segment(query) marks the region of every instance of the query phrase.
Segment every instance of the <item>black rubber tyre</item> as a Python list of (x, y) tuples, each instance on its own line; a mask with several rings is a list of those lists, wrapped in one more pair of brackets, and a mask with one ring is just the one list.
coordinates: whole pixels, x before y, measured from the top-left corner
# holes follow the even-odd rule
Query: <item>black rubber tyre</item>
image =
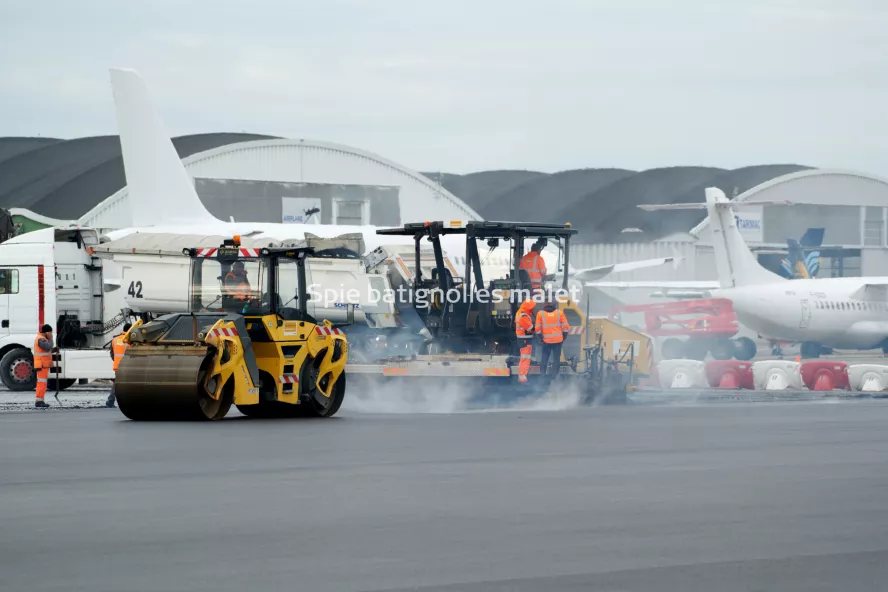
[[(58, 391), (63, 391), (72, 386), (76, 383), (76, 379), (59, 379)], [(48, 384), (47, 391), (48, 392), (52, 393), (56, 391), (56, 379), (50, 378), (47, 383)]]
[[(327, 404), (321, 404), (316, 400), (314, 392), (309, 392), (309, 400), (299, 406), (303, 416), (324, 418), (333, 416), (339, 409), (344, 398), (346, 387), (346, 376), (344, 372), (335, 383), (330, 398), (325, 400)], [(315, 359), (307, 358), (300, 380), (306, 385), (314, 385), (317, 381), (319, 369)], [(318, 365), (326, 352), (322, 350), (317, 360)], [(322, 398), (322, 395), (317, 395)]]
[(334, 385), (331, 397), (330, 405), (323, 409), (316, 405), (316, 416), (326, 418), (334, 416), (340, 408), (344, 399), (346, 388), (346, 375), (344, 371)]
[(680, 340), (673, 337), (665, 339), (661, 346), (661, 357), (663, 360), (680, 359), (684, 356), (684, 343)]
[(735, 356), (736, 350), (735, 345), (730, 339), (716, 339), (711, 343), (710, 352), (713, 358), (717, 360), (730, 360)]
[(806, 359), (815, 359), (820, 357), (822, 347), (819, 343), (811, 342), (802, 342), (800, 349), (800, 354), (801, 358)]
[(691, 339), (685, 343), (685, 358), (701, 361), (704, 361), (709, 351), (709, 342), (706, 340)]
[(741, 337), (734, 340), (734, 357), (739, 360), (744, 361), (750, 361), (754, 359), (757, 351), (756, 343), (751, 339), (747, 337)]
[(33, 359), (31, 351), (26, 348), (16, 348), (6, 353), (0, 360), (0, 379), (5, 387), (11, 391), (34, 391), (36, 387), (36, 374), (33, 368)]
[[(237, 409), (244, 415), (251, 418), (262, 419), (320, 418), (326, 418), (331, 417), (337, 413), (343, 401), (346, 388), (346, 380), (344, 372), (334, 385), (332, 394), (326, 405), (320, 404), (310, 392), (309, 399), (297, 405), (275, 401), (265, 400), (260, 394), (260, 403), (256, 405), (237, 405)], [(316, 379), (316, 369), (313, 358), (308, 358), (305, 363), (300, 381), (306, 384), (313, 384)], [(273, 384), (269, 375), (263, 378), (263, 384)]]

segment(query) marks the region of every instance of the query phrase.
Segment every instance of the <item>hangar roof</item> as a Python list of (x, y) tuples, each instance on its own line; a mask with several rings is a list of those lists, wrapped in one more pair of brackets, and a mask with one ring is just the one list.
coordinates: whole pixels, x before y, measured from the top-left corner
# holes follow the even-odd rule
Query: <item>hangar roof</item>
[[(474, 195), (479, 213), (486, 219), (510, 219), (557, 223), (568, 221), (579, 231), (578, 242), (594, 242), (651, 241), (676, 233), (687, 233), (705, 217), (705, 210), (644, 212), (636, 205), (704, 201), (704, 187), (717, 186), (730, 196), (741, 194), (759, 185), (788, 174), (810, 169), (804, 165), (778, 164), (745, 167), (733, 170), (707, 167), (675, 167), (651, 169), (639, 172), (620, 169), (585, 169), (565, 171), (553, 174), (531, 173), (527, 171), (497, 171), (499, 186), (506, 188), (496, 195), (481, 202), (477, 196), (478, 188), (470, 180), (486, 173), (467, 175), (444, 175), (440, 177), (443, 185), (459, 196), (461, 191)], [(624, 229), (632, 228), (642, 231), (623, 233)]]
[[(60, 140), (49, 138), (0, 138), (0, 207), (8, 209), (15, 207), (27, 209), (37, 214), (56, 219), (76, 219), (125, 186), (125, 177), (118, 136), (96, 136), (69, 140)], [(239, 142), (272, 138), (272, 136), (238, 133), (213, 133), (182, 136), (172, 140), (181, 157)]]
[(538, 178), (547, 178), (549, 174), (535, 171), (513, 170), (492, 170), (461, 175), (446, 173), (440, 173), (426, 172), (422, 174), (445, 187), (451, 193), (458, 196), (472, 208), (479, 212), (493, 200), (515, 188)]
[(54, 138), (30, 137), (2, 137), (0, 140), (0, 163), (25, 152), (44, 146), (62, 141), (62, 140)]

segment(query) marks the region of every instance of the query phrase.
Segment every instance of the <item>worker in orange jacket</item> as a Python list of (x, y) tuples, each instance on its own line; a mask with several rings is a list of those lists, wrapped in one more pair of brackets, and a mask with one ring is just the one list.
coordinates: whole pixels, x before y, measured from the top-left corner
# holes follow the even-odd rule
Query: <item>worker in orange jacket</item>
[(244, 265), (243, 261), (235, 261), (230, 270), (226, 275), (223, 282), (226, 290), (226, 295), (230, 296), (236, 299), (245, 301), (250, 300), (252, 294), (250, 285)]
[(518, 341), (520, 358), (519, 363), (519, 383), (526, 383), (528, 380), (527, 376), (530, 369), (533, 345), (532, 340), (534, 332), (534, 325), (531, 319), (531, 314), (535, 305), (534, 300), (527, 299), (520, 306), (516, 315), (515, 324), (516, 336)]
[[(123, 331), (112, 340), (110, 351), (113, 362), (113, 371), (116, 373), (128, 347), (124, 337), (131, 328), (132, 324), (128, 322), (123, 326)], [(114, 380), (112, 382), (111, 391), (105, 405), (109, 409), (114, 407), (116, 397)]]
[(527, 271), (531, 284), (531, 288), (534, 294), (541, 292), (543, 279), (547, 274), (546, 265), (541, 252), (547, 243), (545, 239), (540, 239), (531, 246), (531, 250), (522, 257), (519, 265), (519, 269)]
[[(546, 376), (550, 381), (556, 377), (560, 369), (560, 360), (563, 341), (568, 334), (570, 327), (563, 311), (558, 309), (553, 301), (548, 301), (544, 306), (543, 310), (538, 312), (536, 317), (535, 328), (536, 333), (542, 337), (542, 349), (540, 363), (540, 374)], [(552, 372), (547, 371), (548, 363), (551, 356), (552, 360)]]
[(53, 340), (52, 329), (50, 325), (46, 324), (41, 327), (41, 331), (37, 335), (34, 342), (33, 351), (34, 369), (37, 375), (35, 408), (48, 408), (49, 406), (44, 400), (47, 389), (48, 380), (50, 369), (52, 365)]

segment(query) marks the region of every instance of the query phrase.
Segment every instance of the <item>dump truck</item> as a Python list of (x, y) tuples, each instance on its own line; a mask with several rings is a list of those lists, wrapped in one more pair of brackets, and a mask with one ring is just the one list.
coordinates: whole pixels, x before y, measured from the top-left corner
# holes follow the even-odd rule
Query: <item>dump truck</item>
[[(568, 225), (479, 221), (432, 221), (376, 231), (381, 235), (414, 237), (415, 247), (412, 262), (404, 251), (390, 253), (388, 258), (377, 257), (375, 265), (389, 268), (389, 283), (397, 292), (394, 299), (401, 313), (413, 308), (430, 336), (420, 355), (393, 357), (374, 364), (351, 363), (348, 368), (350, 379), (365, 382), (378, 389), (404, 389), (435, 396), (434, 380), (468, 392), (470, 400), (488, 403), (540, 395), (554, 388), (575, 389), (583, 402), (622, 402), (637, 377), (649, 375), (652, 363), (652, 346), (650, 338), (607, 319), (599, 319), (593, 324), (568, 291), (569, 244), (576, 231)], [(518, 306), (533, 293), (529, 276), (519, 267), (527, 242), (542, 239), (559, 246), (559, 271), (546, 277), (549, 290), (572, 327), (563, 347), (558, 378), (554, 384), (540, 375), (538, 351), (534, 353), (528, 383), (522, 385), (516, 380), (519, 357), (514, 321)], [(483, 277), (483, 247), (493, 250), (505, 243), (509, 246), (510, 267), (502, 277)], [(461, 234), (466, 244), (465, 268), (457, 271), (444, 255), (441, 237)], [(431, 243), (433, 257), (424, 256), (423, 242)], [(551, 285), (556, 276), (560, 277), (560, 286)], [(533, 314), (543, 307), (539, 300)]]
[[(315, 251), (311, 247), (245, 248), (236, 237), (215, 248), (184, 248), (183, 253), (191, 258), (189, 289), (189, 312), (168, 314), (146, 323), (139, 321), (123, 337), (128, 347), (116, 373), (115, 389), (120, 411), (132, 420), (218, 420), (225, 416), (233, 403), (244, 416), (269, 418), (302, 416), (331, 417), (338, 411), (345, 395), (348, 343), (340, 327), (327, 320), (319, 321), (307, 312), (306, 259)], [(348, 320), (353, 323), (353, 309)]]

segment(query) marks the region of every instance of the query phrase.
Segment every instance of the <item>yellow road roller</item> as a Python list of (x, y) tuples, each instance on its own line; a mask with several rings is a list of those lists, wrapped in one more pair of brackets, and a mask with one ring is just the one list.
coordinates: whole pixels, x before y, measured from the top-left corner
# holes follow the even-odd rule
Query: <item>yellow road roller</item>
[(116, 374), (115, 387), (119, 410), (131, 420), (217, 420), (224, 417), (233, 403), (246, 416), (267, 418), (304, 416), (331, 417), (338, 411), (345, 395), (348, 343), (343, 332), (327, 320), (319, 322), (308, 314), (305, 261), (313, 252), (313, 248), (242, 248), (238, 236), (215, 248), (184, 249), (183, 253), (192, 258), (189, 288), (189, 312), (165, 315), (144, 324), (136, 323), (124, 338), (130, 344)]

